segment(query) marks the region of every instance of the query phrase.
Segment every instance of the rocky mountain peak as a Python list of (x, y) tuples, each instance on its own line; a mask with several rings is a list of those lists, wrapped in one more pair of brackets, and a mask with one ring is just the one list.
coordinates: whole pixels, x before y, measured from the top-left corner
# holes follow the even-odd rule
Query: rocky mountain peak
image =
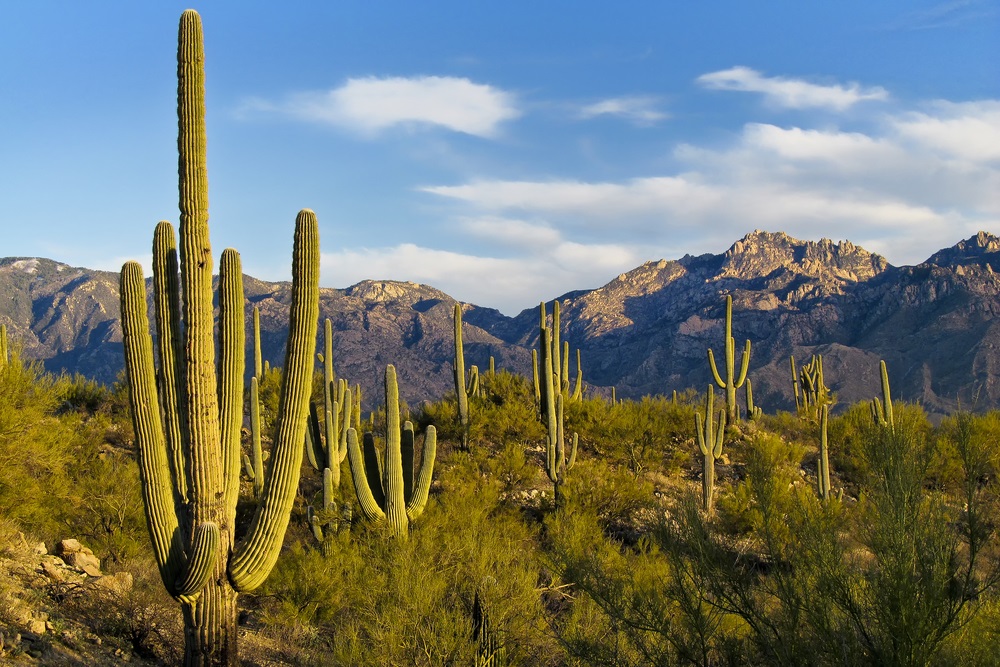
[(1000, 237), (984, 231), (980, 231), (975, 235), (962, 241), (951, 247), (939, 251), (926, 260), (926, 263), (944, 267), (959, 267), (971, 265), (976, 265), (986, 268), (1000, 268)]
[(723, 256), (723, 263), (720, 278), (724, 277), (751, 280), (771, 277), (783, 273), (806, 276), (828, 282), (841, 283), (855, 283), (869, 279), (887, 269), (889, 265), (885, 258), (870, 252), (848, 241), (837, 242), (824, 238), (817, 242), (798, 240), (782, 232), (771, 232), (755, 230), (736, 242)]

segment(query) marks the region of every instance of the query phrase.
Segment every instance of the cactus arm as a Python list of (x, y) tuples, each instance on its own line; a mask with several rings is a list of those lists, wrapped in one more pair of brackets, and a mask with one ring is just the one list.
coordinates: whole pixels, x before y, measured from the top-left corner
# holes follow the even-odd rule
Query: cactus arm
[(328, 429), (328, 434), (332, 434), (333, 439), (327, 441), (327, 445), (325, 470), (331, 470), (331, 482), (335, 488), (339, 487), (340, 479), (340, 464), (339, 441), (337, 435), (340, 427), (339, 423), (340, 409), (339, 402), (333, 401), (333, 410), (327, 413), (326, 418), (328, 424), (332, 424), (332, 428)]
[(790, 358), (790, 364), (792, 377), (793, 391), (797, 411), (801, 411), (803, 407), (800, 400), (800, 393), (798, 377), (796, 370), (795, 360), (793, 354)]
[(345, 382), (342, 399), (343, 401), (343, 423), (340, 428), (339, 443), (339, 450), (336, 463), (338, 468), (345, 458), (347, 454), (347, 430), (352, 426), (352, 418), (353, 400), (351, 390), (347, 387)]
[(700, 412), (695, 411), (696, 440), (699, 447), (699, 450), (703, 456), (708, 456), (708, 449), (705, 440), (704, 434), (703, 421)]
[(724, 411), (720, 409), (719, 413), (718, 422), (715, 432), (715, 442), (713, 450), (713, 457), (717, 459), (722, 456), (723, 445), (725, 432), (726, 416)]
[(566, 464), (566, 470), (568, 471), (572, 469), (575, 465), (578, 447), (578, 440), (579, 442), (578, 434), (574, 431), (572, 439), (572, 444), (571, 453), (568, 460)]
[(454, 366), (454, 377), (459, 421), (462, 428), (462, 448), (467, 450), (469, 445), (468, 440), (469, 416), (468, 396), (466, 386), (464, 351), (462, 335), (462, 309), (460, 304), (456, 303), (454, 307), (454, 339), (455, 343)]
[[(357, 439), (357, 431), (352, 427), (348, 432), (348, 456), (352, 478), (360, 509), (367, 521), (378, 524), (386, 520), (386, 516), (373, 494), (372, 489), (369, 483), (369, 478)], [(381, 495), (381, 487), (379, 491)]]
[(741, 388), (747, 377), (748, 369), (751, 356), (751, 340), (746, 340), (742, 357), (740, 374), (734, 385), (734, 388)]
[(382, 460), (376, 447), (373, 433), (369, 431), (363, 434), (363, 471), (366, 477), (367, 484), (375, 500), (380, 507), (384, 507), (385, 501), (382, 472), (383, 466)]
[(156, 342), (160, 359), (160, 400), (162, 405), (167, 449), (177, 497), (175, 501), (180, 507), (188, 503), (188, 477), (183, 439), (186, 428), (184, 400), (186, 396), (182, 392), (184, 370), (181, 351), (180, 314), (177, 245), (172, 224), (162, 220), (155, 229), (153, 246), (154, 306), (158, 335)]
[(251, 455), (248, 459), (250, 476), (253, 481), (254, 493), (255, 498), (260, 496), (263, 486), (263, 461), (261, 441), (261, 432), (259, 402), (259, 383), (257, 377), (252, 377), (250, 384), (251, 445)]
[(310, 402), (306, 423), (304, 442), (304, 447), (307, 459), (311, 466), (316, 470), (322, 470), (325, 457), (323, 449), (318, 417), (315, 406)]
[(414, 442), (415, 440), (413, 426), (409, 420), (403, 424), (400, 442), (401, 452), (401, 468), (403, 480), (403, 496), (407, 503), (412, 498), (413, 486)]
[(582, 399), (583, 379), (580, 348), (576, 349), (576, 379), (572, 398), (574, 401), (578, 401)]
[(182, 575), (175, 584), (175, 597), (189, 600), (198, 594), (206, 584), (212, 573), (221, 541), (221, 533), (217, 525), (212, 523), (205, 523), (196, 527), (193, 533), (191, 552)]
[(436, 428), (431, 424), (426, 430), (424, 440), (419, 473), (411, 496), (406, 508), (406, 513), (410, 521), (416, 520), (424, 510), (428, 497), (436, 454)]
[(333, 474), (333, 469), (329, 468), (325, 468), (323, 472), (323, 504), (324, 510), (328, 511), (334, 508), (335, 504), (334, 499), (334, 493), (338, 485), (334, 483)]
[(253, 590), (264, 581), (277, 559), (296, 494), (303, 453), (305, 418), (308, 407), (319, 312), (319, 236), (316, 216), (312, 211), (304, 210), (297, 215), (292, 270), (293, 279), (289, 329), (275, 442), (272, 450), (270, 472), (246, 538), (236, 546), (229, 565), (229, 578), (238, 591)]
[(260, 315), (258, 306), (254, 306), (252, 313), (253, 321), (254, 362), (254, 372), (253, 377), (260, 379), (262, 378), (263, 368), (260, 341)]
[(388, 365), (385, 372), (385, 399), (386, 431), (385, 464), (383, 470), (383, 487), (385, 494), (385, 510), (391, 531), (394, 535), (401, 536), (407, 534), (408, 522), (405, 511), (404, 481), (403, 477), (401, 443), (402, 436), (399, 412), (398, 385), (394, 366)]
[(185, 561), (183, 539), (174, 502), (174, 490), (163, 427), (157, 408), (158, 404), (152, 344), (146, 308), (145, 286), (140, 264), (129, 261), (122, 267), (120, 291), (124, 351), (134, 430), (136, 439), (140, 477), (147, 523), (160, 576), (168, 592), (173, 595), (176, 591), (175, 584)]
[(726, 384), (722, 379), (715, 362), (713, 350), (710, 347), (707, 352), (708, 359), (711, 371), (715, 382), (719, 388), (724, 389), (726, 388)]
[(884, 419), (890, 426), (894, 425), (893, 410), (887, 366), (884, 360), (880, 360), (880, 370), (884, 407)]
[(220, 262), (219, 289), (219, 316), (220, 326), (219, 341), (220, 355), (218, 396), (220, 413), (220, 431), (222, 446), (224, 490), (224, 505), (227, 509), (227, 525), (234, 526), (236, 518), (235, 514), (239, 491), (241, 455), (241, 433), (244, 410), (243, 376), (246, 363), (246, 345), (243, 284), (240, 256), (236, 250), (228, 248), (223, 251)]
[(561, 353), (562, 348), (560, 339), (561, 333), (561, 319), (560, 314), (561, 310), (559, 300), (553, 301), (553, 322), (551, 334), (552, 373), (554, 374), (553, 385), (556, 392), (561, 391), (562, 383), (562, 377), (561, 372), (562, 368)]
[(532, 348), (532, 379), (536, 408), (540, 408), (541, 402), (541, 390), (539, 380), (539, 370), (538, 351)]

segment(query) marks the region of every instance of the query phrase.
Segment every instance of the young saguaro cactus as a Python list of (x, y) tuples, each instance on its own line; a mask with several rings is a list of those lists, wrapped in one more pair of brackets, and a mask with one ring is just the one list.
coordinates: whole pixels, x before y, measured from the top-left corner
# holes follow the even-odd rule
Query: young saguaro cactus
[(462, 337), (462, 304), (456, 303), (454, 307), (454, 333), (455, 349), (453, 365), (458, 416), (462, 431), (462, 450), (469, 450), (469, 393), (466, 387), (466, 374), (464, 356), (464, 349)]
[(318, 316), (319, 240), (315, 214), (301, 210), (296, 221), (292, 274), (293, 278), (288, 344), (271, 466), (247, 534), (237, 542), (234, 533), (239, 480), (245, 346), (242, 274), (238, 252), (228, 249), (221, 254), (219, 282), (219, 364), (216, 372), (211, 249), (209, 240), (204, 98), (204, 56), (201, 19), (192, 9), (181, 16), (178, 45), (178, 70), (180, 257), (172, 225), (162, 221), (156, 228), (153, 246), (154, 299), (160, 369), (156, 372), (147, 312), (145, 287), (139, 262), (126, 262), (121, 271), (121, 312), (126, 369), (146, 517), (161, 578), (169, 593), (182, 604), (185, 633), (185, 665), (237, 665), (237, 593), (256, 589), (268, 575), (278, 555), (297, 488)]
[(709, 384), (706, 396), (704, 421), (699, 411), (695, 413), (695, 425), (699, 449), (703, 457), (703, 509), (710, 515), (714, 510), (715, 460), (721, 457), (722, 453), (726, 415), (723, 410), (719, 410), (718, 424), (714, 425), (714, 396), (713, 385)]
[(878, 425), (890, 429), (894, 427), (894, 422), (893, 409), (887, 367), (885, 360), (880, 360), (880, 372), (883, 398), (882, 402), (876, 397), (872, 399), (871, 410), (873, 421)]
[(6, 366), (9, 361), (9, 355), (7, 333), (7, 329), (6, 325), (0, 325), (0, 368)]
[[(748, 420), (758, 420), (763, 414), (762, 409), (754, 403), (752, 383), (751, 379), (747, 377), (745, 390), (746, 398), (746, 407)], [(674, 403), (676, 403), (676, 389), (674, 395)]]
[(818, 494), (821, 500), (826, 501), (831, 497), (831, 486), (829, 460), (828, 437), (828, 426), (829, 406), (825, 404), (821, 406), (820, 425), (820, 442), (817, 474), (818, 480)]
[(378, 454), (372, 433), (367, 431), (364, 436), (364, 457), (357, 441), (357, 432), (353, 429), (348, 430), (348, 459), (361, 513), (369, 521), (376, 524), (387, 524), (392, 535), (405, 540), (408, 536), (410, 523), (418, 518), (424, 510), (429, 492), (436, 452), (436, 428), (431, 425), (426, 430), (419, 474), (413, 482), (414, 436), (412, 424), (407, 421), (400, 427), (398, 384), (394, 366), (388, 365), (385, 372), (385, 393), (386, 439), (384, 462)]
[(735, 341), (732, 335), (732, 296), (727, 294), (726, 299), (725, 332), (725, 359), (726, 381), (721, 377), (715, 361), (713, 351), (709, 348), (707, 354), (711, 370), (715, 381), (719, 388), (726, 390), (726, 406), (727, 422), (731, 424), (738, 421), (739, 412), (736, 400), (736, 390), (742, 386), (747, 376), (751, 352), (751, 341), (746, 339), (739, 376), (735, 372)]

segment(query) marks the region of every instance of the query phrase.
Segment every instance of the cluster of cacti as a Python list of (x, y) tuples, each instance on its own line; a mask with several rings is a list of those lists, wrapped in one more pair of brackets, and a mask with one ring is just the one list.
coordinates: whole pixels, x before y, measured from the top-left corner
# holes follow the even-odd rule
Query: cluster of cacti
[(726, 299), (725, 324), (725, 359), (726, 381), (723, 380), (717, 368), (712, 348), (708, 349), (707, 356), (714, 379), (719, 388), (726, 390), (726, 408), (727, 422), (731, 424), (739, 420), (739, 411), (736, 399), (736, 390), (742, 386), (747, 376), (751, 352), (751, 343), (748, 338), (745, 343), (739, 374), (735, 373), (735, 340), (732, 334), (732, 296), (727, 294)]
[[(551, 361), (550, 382), (556, 393), (562, 395), (566, 401), (582, 401), (583, 383), (580, 349), (576, 350), (576, 381), (571, 385), (569, 368), (570, 348), (568, 340), (560, 342), (560, 305), (558, 301), (553, 301), (552, 327), (548, 328), (548, 317), (544, 301), (540, 303), (540, 332), (549, 331), (549, 343), (543, 343), (540, 335), (539, 342), (542, 356), (548, 355)], [(537, 351), (532, 350), (533, 385), (535, 389), (536, 407), (540, 416), (544, 421), (547, 408), (544, 402), (545, 398), (543, 389), (547, 380), (541, 376), (545, 360), (539, 357)]]
[(725, 410), (718, 410), (718, 423), (714, 423), (714, 385), (708, 384), (705, 405), (705, 415), (703, 420), (701, 412), (695, 411), (695, 423), (697, 442), (703, 458), (703, 509), (708, 513), (713, 513), (714, 505), (715, 460), (722, 456), (726, 419)]
[[(322, 473), (322, 510), (318, 513), (311, 505), (307, 507), (307, 518), (313, 533), (324, 553), (328, 553), (332, 545), (330, 537), (345, 528), (349, 528), (352, 516), (352, 507), (346, 503), (340, 505), (337, 501), (341, 476), (341, 465), (347, 455), (348, 430), (352, 427), (355, 411), (354, 399), (346, 379), (337, 379), (334, 369), (332, 325), (328, 317), (324, 322), (324, 352), (318, 355), (324, 371), (323, 391), (324, 399), (322, 428), (316, 404), (311, 403), (305, 446), (307, 457), (312, 467)], [(356, 393), (360, 400), (360, 388)], [(360, 414), (360, 404), (356, 411)]]
[(893, 409), (887, 367), (885, 361), (881, 359), (880, 364), (880, 372), (883, 398), (881, 402), (877, 396), (873, 398), (871, 404), (871, 412), (874, 422), (882, 427), (893, 428), (894, 424)]
[(388, 364), (385, 373), (385, 415), (386, 425), (384, 457), (380, 456), (375, 444), (373, 432), (364, 433), (364, 454), (359, 447), (356, 430), (352, 428), (347, 431), (347, 441), (349, 462), (361, 514), (369, 521), (376, 524), (386, 524), (392, 535), (405, 539), (408, 535), (410, 523), (420, 517), (428, 497), (436, 451), (436, 431), (434, 426), (428, 426), (425, 435), (419, 473), (414, 481), (414, 433), (412, 424), (408, 421), (400, 425), (398, 386), (395, 367)]
[(796, 368), (794, 356), (789, 357), (792, 374), (794, 396), (798, 414), (809, 419), (818, 420), (822, 406), (831, 404), (832, 396), (824, 381), (823, 360), (822, 355), (813, 355), (808, 363), (803, 365), (796, 373)]
[(160, 367), (157, 373), (147, 313), (145, 284), (139, 262), (126, 262), (121, 271), (121, 313), (127, 377), (146, 517), (161, 578), (168, 591), (182, 604), (185, 628), (185, 665), (236, 664), (237, 592), (256, 589), (267, 577), (280, 551), (298, 482), (319, 307), (319, 243), (316, 216), (305, 209), (296, 217), (290, 326), (277, 428), (268, 474), (246, 537), (237, 542), (234, 535), (239, 479), (245, 357), (244, 302), (240, 256), (233, 249), (223, 251), (219, 277), (219, 362), (216, 366), (211, 249), (209, 241), (204, 96), (204, 56), (201, 19), (190, 9), (181, 16), (178, 45), (178, 72), (180, 253), (171, 224), (163, 221), (157, 226), (153, 246), (154, 299)]
[(554, 501), (557, 508), (562, 505), (562, 488), (567, 473), (575, 463), (578, 445), (578, 436), (575, 432), (572, 437), (572, 447), (568, 459), (566, 455), (564, 424), (564, 395), (556, 390), (553, 366), (551, 332), (544, 325), (541, 330), (541, 371), (539, 375), (541, 379), (541, 403), (545, 411), (543, 417), (547, 435), (546, 446), (546, 471), (554, 486)]
[[(748, 420), (758, 420), (763, 414), (762, 408), (754, 404), (752, 382), (750, 378), (747, 378), (745, 383), (746, 387), (745, 391), (746, 399), (746, 408)], [(676, 390), (674, 393), (676, 398)]]

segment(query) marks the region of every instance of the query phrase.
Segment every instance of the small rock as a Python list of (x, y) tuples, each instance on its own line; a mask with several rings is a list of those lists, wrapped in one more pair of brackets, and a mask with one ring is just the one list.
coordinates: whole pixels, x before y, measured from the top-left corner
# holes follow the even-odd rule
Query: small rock
[(29, 622), (28, 629), (31, 634), (39, 636), (44, 635), (47, 629), (47, 622), (44, 620), (36, 619)]
[(64, 559), (68, 565), (79, 569), (91, 576), (98, 577), (103, 576), (100, 567), (100, 560), (91, 553), (86, 553), (82, 552), (72, 552), (64, 554)]
[(34, 555), (44, 555), (48, 553), (47, 548), (44, 542), (39, 542), (33, 546), (32, 550)]

